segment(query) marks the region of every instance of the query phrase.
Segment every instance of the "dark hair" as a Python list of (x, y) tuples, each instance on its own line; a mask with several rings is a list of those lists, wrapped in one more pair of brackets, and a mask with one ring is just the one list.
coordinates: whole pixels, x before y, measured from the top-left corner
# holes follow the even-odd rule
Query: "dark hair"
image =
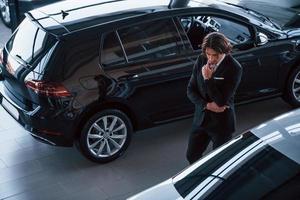
[(217, 52), (221, 54), (227, 54), (231, 52), (232, 47), (229, 41), (226, 37), (226, 36), (221, 33), (217, 32), (212, 32), (205, 36), (204, 40), (203, 38), (202, 48), (202, 52), (204, 56), (205, 54), (206, 48), (210, 48)]

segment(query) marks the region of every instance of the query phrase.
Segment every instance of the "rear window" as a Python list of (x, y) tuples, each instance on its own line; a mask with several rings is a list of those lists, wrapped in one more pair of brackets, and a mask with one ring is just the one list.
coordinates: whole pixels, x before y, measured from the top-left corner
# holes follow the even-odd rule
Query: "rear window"
[(41, 55), (52, 47), (56, 40), (55, 37), (49, 34), (37, 26), (33, 23), (27, 18), (26, 17), (22, 23), (21, 23), (19, 27), (7, 43), (6, 46), (7, 51), (10, 52), (10, 55), (17, 57), (27, 63), (31, 64)]

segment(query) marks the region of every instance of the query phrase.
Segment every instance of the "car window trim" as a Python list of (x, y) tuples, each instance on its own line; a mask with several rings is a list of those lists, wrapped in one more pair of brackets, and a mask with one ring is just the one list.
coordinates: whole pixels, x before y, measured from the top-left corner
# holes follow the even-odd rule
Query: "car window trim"
[[(179, 32), (181, 31), (184, 35), (189, 43), (190, 50), (191, 49), (194, 53), (194, 50), (190, 41), (187, 35), (182, 26), (182, 25), (179, 20), (178, 17), (172, 17), (172, 19), (173, 23), (176, 28), (178, 34), (180, 38), (182, 43), (185, 50), (189, 50), (186, 47), (185, 43), (184, 45), (184, 38), (182, 37), (183, 35)], [(180, 29), (182, 30), (179, 30)]]
[(130, 63), (129, 62), (128, 57), (123, 44), (121, 40), (120, 36), (117, 29), (116, 31), (115, 29), (115, 33), (118, 39), (120, 45), (123, 52), (123, 54), (125, 58), (126, 64)]

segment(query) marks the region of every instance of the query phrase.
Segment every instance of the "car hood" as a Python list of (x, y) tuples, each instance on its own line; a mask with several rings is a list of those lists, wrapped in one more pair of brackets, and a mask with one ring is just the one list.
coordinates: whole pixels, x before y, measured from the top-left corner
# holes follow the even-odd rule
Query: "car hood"
[(300, 11), (292, 8), (283, 7), (277, 6), (278, 5), (263, 2), (255, 1), (256, 2), (250, 1), (245, 1), (238, 3), (240, 5), (256, 11), (266, 16), (279, 25), (283, 30), (293, 28), (300, 27)]
[(184, 199), (180, 196), (180, 195), (175, 188), (173, 184), (172, 179), (169, 179), (165, 181), (142, 192), (135, 195), (127, 199), (128, 200), (144, 200), (163, 199), (182, 200)]

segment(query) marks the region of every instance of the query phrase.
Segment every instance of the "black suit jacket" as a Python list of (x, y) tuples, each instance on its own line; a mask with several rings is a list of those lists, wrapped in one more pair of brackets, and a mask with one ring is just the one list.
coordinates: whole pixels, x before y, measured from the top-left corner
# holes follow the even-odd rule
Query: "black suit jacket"
[[(201, 126), (205, 115), (209, 115), (211, 122), (207, 125), (208, 131), (217, 132), (229, 132), (231, 133), (235, 131), (235, 121), (234, 100), (234, 96), (237, 88), (240, 82), (242, 74), (242, 68), (240, 64), (230, 55), (226, 55), (209, 80), (204, 80), (202, 74), (202, 67), (207, 63), (207, 59), (202, 56), (198, 57), (198, 58), (194, 66), (193, 70), (188, 86), (187, 91), (187, 95), (190, 100), (195, 104), (195, 111), (193, 123), (193, 127), (197, 128)], [(230, 107), (224, 111), (220, 113), (216, 113), (206, 110), (205, 109), (206, 103), (214, 101), (218, 106), (222, 106), (226, 105)]]

